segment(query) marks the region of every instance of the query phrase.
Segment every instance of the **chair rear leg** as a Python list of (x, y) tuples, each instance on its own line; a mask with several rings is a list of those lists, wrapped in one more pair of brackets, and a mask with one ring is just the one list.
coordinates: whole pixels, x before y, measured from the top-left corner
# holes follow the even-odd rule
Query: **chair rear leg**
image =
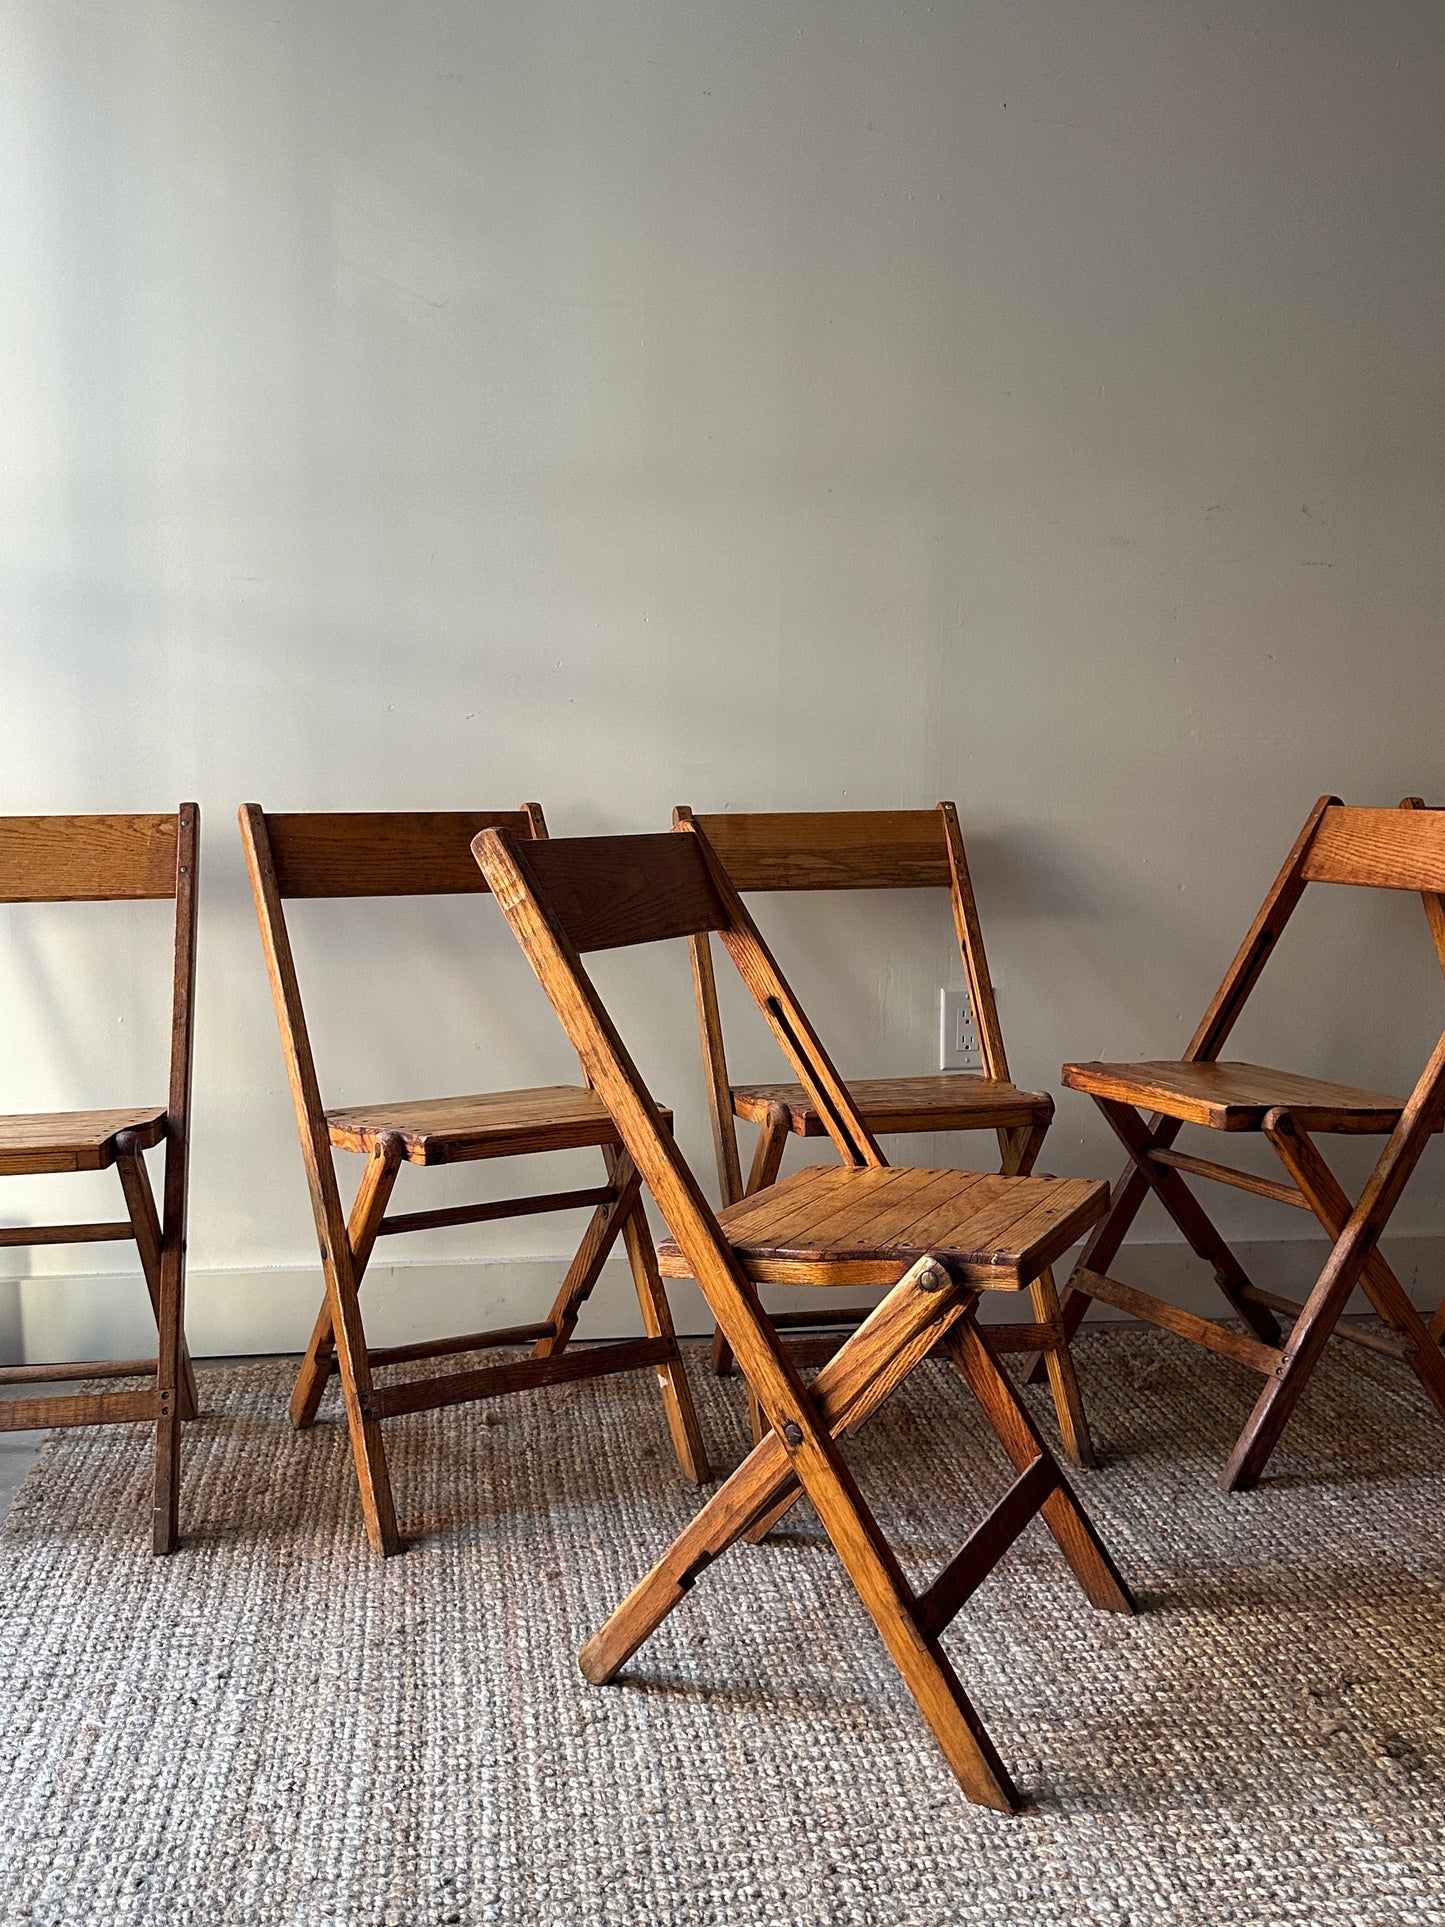
[[(186, 1399), (185, 1380), (183, 1257), (179, 1248), (162, 1251), (158, 1312), (158, 1365), (157, 1374), (158, 1412), (156, 1424), (153, 1485), (152, 1544), (156, 1556), (170, 1555), (179, 1542), (179, 1500), (181, 1465), (181, 1418)], [(194, 1396), (189, 1402), (194, 1416)]]
[[(755, 1147), (744, 1195), (749, 1196), (772, 1185), (776, 1181), (786, 1147), (789, 1130), (789, 1112), (783, 1107), (774, 1105), (768, 1108)], [(714, 1326), (711, 1348), (711, 1367), (716, 1376), (731, 1376), (733, 1369), (733, 1354), (720, 1327)], [(755, 1440), (761, 1436), (760, 1415), (755, 1406), (749, 1409)]]
[[(1007, 1375), (1003, 1372), (971, 1310), (945, 1336), (944, 1341), (960, 1373), (1017, 1471), (1022, 1473), (1040, 1458), (1052, 1462), (1052, 1456)], [(1136, 1605), (1109, 1552), (1060, 1472), (1056, 1486), (1040, 1507), (1040, 1514), (1091, 1603), (1100, 1609), (1132, 1614)]]
[[(656, 1367), (666, 1420), (680, 1470), (692, 1484), (704, 1484), (711, 1476), (709, 1461), (683, 1361), (677, 1345), (670, 1309), (640, 1194), (622, 1223), (622, 1235), (647, 1336), (671, 1341), (672, 1357)], [(620, 1172), (631, 1167), (625, 1153), (608, 1154), (609, 1173), (616, 1183)]]
[(1065, 1457), (1077, 1466), (1092, 1468), (1098, 1464), (1068, 1339), (1065, 1335), (1060, 1304), (1051, 1270), (1047, 1269), (1031, 1282), (1030, 1293), (1037, 1323), (1049, 1327), (1054, 1334), (1042, 1354), (1055, 1407)]
[[(159, 1334), (164, 1320), (162, 1305), (162, 1233), (148, 1172), (133, 1133), (125, 1132), (117, 1140), (116, 1167)], [(180, 1418), (191, 1419), (198, 1415), (198, 1398), (191, 1360), (182, 1333), (179, 1373)]]
[[(358, 1290), (373, 1251), (378, 1230), (395, 1185), (403, 1158), (403, 1145), (393, 1133), (381, 1135), (374, 1145), (350, 1212), (347, 1229), (352, 1280)], [(290, 1400), (290, 1420), (297, 1430), (308, 1429), (315, 1421), (327, 1382), (336, 1361), (330, 1294), (329, 1288), (323, 1298)]]
[[(1093, 1301), (1091, 1295), (1074, 1281), (1089, 1270), (1107, 1272), (1149, 1193), (1149, 1186), (1136, 1167), (1129, 1167), (1112, 1190), (1108, 1211), (1091, 1235), (1065, 1287), (1061, 1303), (1061, 1323), (1065, 1342), (1071, 1344)], [(1029, 1385), (1043, 1383), (1047, 1375), (1047, 1354), (1042, 1352), (1036, 1356), (1024, 1379)]]
[(583, 1307), (595, 1287), (627, 1219), (640, 1197), (640, 1178), (628, 1159), (622, 1164), (604, 1148), (603, 1154), (614, 1196), (595, 1208), (548, 1315), (551, 1332), (536, 1342), (531, 1356), (540, 1359), (560, 1354), (571, 1339)]

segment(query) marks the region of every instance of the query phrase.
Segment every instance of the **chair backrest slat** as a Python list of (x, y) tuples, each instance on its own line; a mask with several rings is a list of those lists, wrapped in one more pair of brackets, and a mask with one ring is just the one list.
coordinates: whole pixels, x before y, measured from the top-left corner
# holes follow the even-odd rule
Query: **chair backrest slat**
[(1333, 806), (1324, 810), (1301, 869), (1304, 880), (1429, 892), (1445, 891), (1445, 813), (1427, 810)]
[(692, 818), (701, 826), (738, 891), (880, 889), (949, 886), (950, 870), (937, 810), (707, 814)]
[(0, 818), (0, 903), (174, 899), (177, 888), (177, 815), (26, 816)]
[(524, 862), (551, 914), (577, 952), (587, 952), (690, 936), (724, 927), (729, 920), (704, 858), (691, 838), (665, 833), (558, 839), (527, 846)]
[(524, 839), (536, 835), (540, 812), (533, 805), (505, 812), (379, 812), (266, 814), (264, 819), (278, 891), (282, 898), (338, 898), (485, 893), (487, 886), (470, 853), (471, 840), (484, 828), (505, 827)]

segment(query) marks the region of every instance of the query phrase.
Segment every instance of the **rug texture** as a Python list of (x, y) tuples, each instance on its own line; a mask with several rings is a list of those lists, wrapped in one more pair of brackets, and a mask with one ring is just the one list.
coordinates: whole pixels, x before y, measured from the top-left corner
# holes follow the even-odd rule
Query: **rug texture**
[[(1080, 1372), (1106, 1466), (1076, 1481), (1145, 1610), (1136, 1621), (1092, 1613), (1036, 1523), (945, 1636), (951, 1654), (1030, 1808), (1012, 1821), (969, 1806), (956, 1787), (811, 1514), (799, 1508), (776, 1540), (720, 1560), (611, 1688), (586, 1685), (575, 1652), (698, 1503), (676, 1475), (649, 1373), (591, 1382), (390, 1424), (388, 1434), (409, 1552), (383, 1563), (367, 1551), (334, 1389), (315, 1432), (289, 1431), (284, 1367), (202, 1372), (203, 1420), (188, 1428), (183, 1551), (158, 1563), (146, 1551), (147, 1442), (131, 1429), (58, 1435), (47, 1443), (0, 1539), (0, 1923), (417, 1926), (445, 1923), (765, 1923), (767, 1927), (908, 1927), (912, 1923), (1445, 1923), (1445, 1433), (1409, 1375), (1385, 1359), (1334, 1347), (1258, 1493), (1222, 1496), (1214, 1478), (1250, 1402), (1254, 1381), (1159, 1334), (1101, 1334), (1080, 1340)], [(849, 1448), (862, 1484), (919, 1580), (947, 1558), (1008, 1481), (1000, 1458), (948, 1372), (930, 1363)], [(734, 1464), (745, 1447), (738, 1381), (713, 1382), (697, 1349), (689, 1362), (717, 1464)]]

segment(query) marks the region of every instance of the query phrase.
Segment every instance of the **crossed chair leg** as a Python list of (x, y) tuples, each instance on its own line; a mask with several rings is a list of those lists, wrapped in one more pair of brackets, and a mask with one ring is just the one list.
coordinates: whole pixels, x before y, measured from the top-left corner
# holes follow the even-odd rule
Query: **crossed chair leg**
[[(1029, 1283), (1034, 1318), (1033, 1323), (991, 1327), (989, 1340), (995, 1352), (1025, 1352), (1038, 1355), (1039, 1376), (1046, 1376), (1053, 1399), (1064, 1455), (1079, 1468), (1095, 1468), (1097, 1459), (1070, 1348), (1071, 1333), (1064, 1323), (1059, 1295), (1051, 1268), (1046, 1268)], [(751, 1196), (776, 1182), (789, 1135), (789, 1113), (784, 1106), (771, 1105), (760, 1128), (744, 1196)], [(1049, 1127), (1038, 1124), (998, 1130), (1002, 1176), (1029, 1176), (1033, 1171)], [(711, 1368), (717, 1376), (731, 1375), (734, 1356), (721, 1327), (715, 1324), (711, 1344)], [(840, 1312), (780, 1314), (773, 1320), (780, 1328), (810, 1322), (849, 1322), (858, 1313)], [(763, 1437), (765, 1423), (755, 1395), (749, 1387), (748, 1406), (755, 1442)], [(807, 1347), (796, 1349), (801, 1363), (819, 1362)]]
[[(367, 1529), (374, 1549), (388, 1556), (402, 1549), (380, 1420), (406, 1411), (429, 1410), (540, 1385), (651, 1367), (657, 1375), (668, 1427), (681, 1472), (693, 1484), (706, 1482), (710, 1469), (641, 1198), (640, 1179), (627, 1152), (603, 1146), (610, 1195), (597, 1204), (546, 1320), (537, 1323), (385, 1348), (367, 1347), (358, 1294), (403, 1160), (403, 1143), (393, 1134), (382, 1134), (373, 1150), (351, 1209), (342, 1250), (322, 1256), (327, 1289), (293, 1391), (289, 1413), (297, 1430), (313, 1425), (331, 1371), (340, 1377)], [(569, 1340), (620, 1234), (629, 1262), (647, 1337), (568, 1351)], [(378, 1388), (372, 1368), (518, 1344), (531, 1344), (531, 1357), (521, 1361)]]
[[(1144, 1116), (1129, 1104), (1095, 1098), (1132, 1160), (1065, 1289), (1063, 1328), (1072, 1337), (1095, 1296), (1261, 1373), (1267, 1380), (1219, 1478), (1225, 1491), (1255, 1488), (1329, 1338), (1338, 1335), (1409, 1363), (1438, 1412), (1445, 1417), (1445, 1355), (1378, 1248), (1377, 1240), (1415, 1161), (1413, 1156), (1393, 1164), (1383, 1184), (1377, 1184), (1383, 1161), (1358, 1204), (1353, 1206), (1308, 1132), (1284, 1108), (1268, 1112), (1261, 1126), (1293, 1183), (1256, 1186), (1267, 1194), (1312, 1211), (1331, 1242), (1330, 1256), (1303, 1305), (1256, 1288), (1174, 1166), (1159, 1161), (1181, 1128), (1176, 1120), (1162, 1120), (1152, 1132)], [(1153, 1191), (1198, 1256), (1208, 1263), (1232, 1313), (1249, 1327), (1245, 1335), (1126, 1286), (1106, 1275), (1146, 1196)], [(1357, 1285), (1396, 1335), (1393, 1342), (1339, 1327), (1339, 1319)], [(1284, 1339), (1275, 1312), (1293, 1321), (1290, 1336)], [(1041, 1376), (1038, 1360), (1030, 1377)], [(1436, 1314), (1442, 1336), (1445, 1318)]]
[[(931, 1257), (919, 1261), (804, 1388), (776, 1340), (771, 1346), (790, 1395), (764, 1437), (581, 1652), (584, 1676), (598, 1685), (612, 1679), (690, 1589), (702, 1570), (741, 1538), (758, 1539), (803, 1495), (807, 1495), (954, 1773), (971, 1799), (1004, 1812), (1017, 1811), (1020, 1797), (940, 1645), (941, 1633), (1034, 1516), (1041, 1516), (1091, 1603), (1101, 1610), (1133, 1613), (1131, 1594), (974, 1319), (978, 1293), (954, 1279), (945, 1264)], [(1018, 1474), (1009, 1491), (923, 1593), (914, 1593), (838, 1450), (838, 1440), (858, 1429), (941, 1341)]]

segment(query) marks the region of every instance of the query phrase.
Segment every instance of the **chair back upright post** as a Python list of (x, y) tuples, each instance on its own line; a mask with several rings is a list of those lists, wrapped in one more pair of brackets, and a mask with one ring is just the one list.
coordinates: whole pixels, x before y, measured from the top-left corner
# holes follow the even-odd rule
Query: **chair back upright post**
[[(153, 1374), (152, 1391), (79, 1394), (6, 1403), (3, 1424), (54, 1425), (156, 1419), (151, 1545), (158, 1556), (171, 1552), (179, 1541), (180, 1421), (197, 1415), (195, 1380), (183, 1337), (199, 858), (199, 808), (186, 802), (173, 814), (0, 818), (0, 903), (174, 901), (167, 1094), (161, 1118), (141, 1112), (107, 1127), (107, 1113), (53, 1114), (48, 1152), (38, 1163), (23, 1142), (4, 1156), (9, 1171), (116, 1168), (128, 1211), (122, 1223), (22, 1228), (3, 1242), (92, 1242), (122, 1237), (135, 1241), (157, 1325), (156, 1360), (96, 1361), (8, 1368), (0, 1376), (14, 1382), (92, 1376)], [(164, 1145), (161, 1207), (158, 1213), (142, 1152), (155, 1142)]]

